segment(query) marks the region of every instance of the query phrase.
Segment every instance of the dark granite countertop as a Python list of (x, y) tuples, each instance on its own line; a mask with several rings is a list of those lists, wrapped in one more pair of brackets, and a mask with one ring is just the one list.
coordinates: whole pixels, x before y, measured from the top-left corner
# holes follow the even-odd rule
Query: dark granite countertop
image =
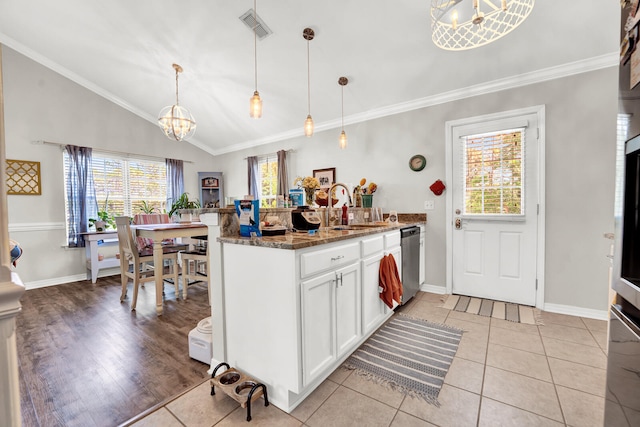
[(312, 234), (305, 232), (291, 232), (287, 231), (285, 235), (276, 236), (250, 237), (235, 237), (227, 236), (217, 238), (219, 242), (225, 243), (264, 247), (282, 249), (300, 249), (334, 242), (344, 240), (396, 230), (413, 225), (425, 225), (427, 221), (413, 221), (411, 222), (405, 222), (392, 225), (364, 226), (361, 224), (355, 224), (348, 229), (340, 229), (340, 226), (323, 228)]

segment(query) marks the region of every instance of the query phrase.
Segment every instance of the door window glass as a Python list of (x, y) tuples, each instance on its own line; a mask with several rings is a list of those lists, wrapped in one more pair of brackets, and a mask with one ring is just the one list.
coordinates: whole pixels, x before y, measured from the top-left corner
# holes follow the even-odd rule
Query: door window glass
[(524, 128), (465, 136), (461, 138), (464, 145), (463, 155), (464, 191), (464, 215), (524, 215)]

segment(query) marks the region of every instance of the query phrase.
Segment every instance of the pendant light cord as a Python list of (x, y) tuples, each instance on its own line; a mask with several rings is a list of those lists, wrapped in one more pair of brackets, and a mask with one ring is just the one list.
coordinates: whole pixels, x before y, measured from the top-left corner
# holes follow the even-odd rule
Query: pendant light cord
[(307, 53), (308, 73), (308, 113), (310, 116), (310, 56), (309, 52), (310, 48), (309, 46), (310, 42), (308, 38), (307, 41)]
[(342, 85), (341, 88), (341, 111), (342, 109), (341, 115), (342, 127), (342, 131), (344, 131), (344, 85)]
[(255, 90), (257, 93), (258, 83), (257, 85), (258, 80), (257, 61), (257, 35), (256, 30), (258, 23), (257, 24), (257, 19), (256, 0), (254, 0), (254, 55), (254, 59), (255, 81)]
[(176, 105), (179, 105), (179, 99), (178, 92), (179, 94), (178, 87), (178, 77), (179, 73), (177, 69), (176, 70)]

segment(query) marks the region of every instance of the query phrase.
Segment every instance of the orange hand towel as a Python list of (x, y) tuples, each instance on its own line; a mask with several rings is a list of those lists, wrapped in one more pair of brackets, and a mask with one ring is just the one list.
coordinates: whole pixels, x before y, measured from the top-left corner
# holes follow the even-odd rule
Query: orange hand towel
[(403, 291), (402, 284), (394, 257), (390, 254), (382, 258), (379, 269), (379, 285), (382, 290), (380, 294), (380, 297), (389, 308), (393, 308), (393, 303), (394, 299), (400, 305)]

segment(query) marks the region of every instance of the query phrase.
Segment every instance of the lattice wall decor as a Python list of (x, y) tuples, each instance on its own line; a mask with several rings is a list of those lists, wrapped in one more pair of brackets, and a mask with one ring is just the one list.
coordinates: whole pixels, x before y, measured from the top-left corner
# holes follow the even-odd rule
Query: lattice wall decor
[(6, 173), (7, 195), (41, 195), (41, 185), (40, 162), (20, 160), (14, 160), (6, 159)]

